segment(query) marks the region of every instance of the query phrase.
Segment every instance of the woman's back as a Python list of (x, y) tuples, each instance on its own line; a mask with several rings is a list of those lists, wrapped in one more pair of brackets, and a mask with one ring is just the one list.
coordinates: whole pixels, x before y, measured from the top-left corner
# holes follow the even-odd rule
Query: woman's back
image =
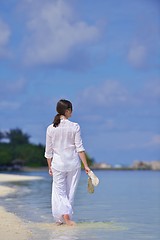
[(60, 123), (57, 128), (52, 126), (54, 125), (50, 125), (47, 129), (48, 142), (51, 144), (46, 144), (50, 147), (46, 150), (46, 155), (52, 155), (53, 160), (52, 161), (52, 167), (53, 167), (57, 170), (62, 171), (66, 171), (66, 170), (70, 171), (76, 168), (80, 167), (80, 161), (78, 156), (78, 152), (80, 151), (84, 151), (84, 146), (83, 148), (82, 140), (80, 134), (80, 129), (79, 124), (72, 122), (67, 119), (61, 119)]

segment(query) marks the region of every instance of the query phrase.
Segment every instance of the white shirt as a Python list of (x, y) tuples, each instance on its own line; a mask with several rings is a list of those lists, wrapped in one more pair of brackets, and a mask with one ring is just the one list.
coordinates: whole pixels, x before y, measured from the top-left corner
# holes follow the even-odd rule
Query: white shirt
[(51, 166), (55, 169), (59, 171), (71, 171), (81, 166), (80, 160), (78, 154), (78, 152), (85, 151), (82, 141), (81, 137), (80, 128), (79, 124), (77, 123), (72, 122), (67, 119), (61, 119), (60, 124), (56, 127), (53, 126), (53, 124), (49, 125), (46, 132), (46, 142), (45, 157), (50, 159), (52, 157), (52, 161)]

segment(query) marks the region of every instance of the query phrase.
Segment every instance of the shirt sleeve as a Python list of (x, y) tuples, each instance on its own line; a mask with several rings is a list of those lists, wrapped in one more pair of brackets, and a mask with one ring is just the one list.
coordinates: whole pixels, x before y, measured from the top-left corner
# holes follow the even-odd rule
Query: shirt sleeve
[(75, 144), (77, 152), (80, 152), (85, 151), (84, 147), (83, 146), (81, 135), (80, 127), (79, 124), (76, 124), (76, 129), (75, 140)]
[(45, 155), (44, 154), (45, 158), (49, 159), (53, 157), (53, 152), (52, 143), (52, 139), (50, 135), (49, 134), (49, 130), (47, 127), (46, 136), (46, 140)]

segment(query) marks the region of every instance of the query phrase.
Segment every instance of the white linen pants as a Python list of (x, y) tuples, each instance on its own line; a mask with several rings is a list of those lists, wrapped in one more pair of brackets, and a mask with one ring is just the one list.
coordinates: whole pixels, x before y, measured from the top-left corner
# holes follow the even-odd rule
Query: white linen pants
[(63, 222), (63, 216), (64, 214), (68, 214), (70, 217), (71, 220), (72, 218), (73, 210), (74, 198), (76, 189), (79, 181), (81, 170), (81, 168), (79, 168), (72, 171), (67, 172), (63, 172), (52, 169), (53, 174), (52, 193), (52, 214), (56, 222)]

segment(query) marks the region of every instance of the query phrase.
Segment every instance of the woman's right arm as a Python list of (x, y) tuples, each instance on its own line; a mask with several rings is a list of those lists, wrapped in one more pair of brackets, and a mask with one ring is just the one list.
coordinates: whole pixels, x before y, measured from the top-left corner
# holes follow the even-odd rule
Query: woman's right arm
[(53, 176), (51, 175), (53, 175), (51, 166), (52, 158), (48, 158), (47, 160), (48, 166), (49, 171), (48, 169), (49, 175)]
[(49, 130), (47, 127), (46, 136), (46, 141), (45, 154), (45, 158), (47, 158), (47, 162), (49, 170), (49, 174), (52, 175), (51, 163), (52, 161), (53, 154), (52, 143), (52, 139), (48, 132), (49, 132)]

